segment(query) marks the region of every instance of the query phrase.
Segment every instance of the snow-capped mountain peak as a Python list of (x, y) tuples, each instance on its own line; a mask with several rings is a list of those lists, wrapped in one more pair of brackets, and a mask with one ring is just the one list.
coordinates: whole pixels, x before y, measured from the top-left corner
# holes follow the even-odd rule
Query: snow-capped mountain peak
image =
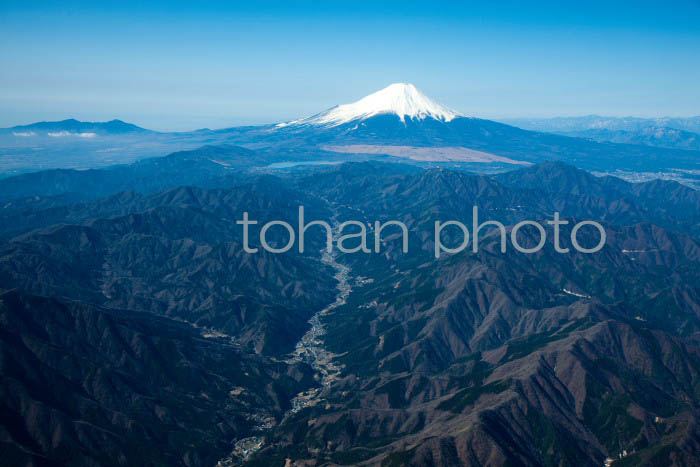
[(337, 106), (311, 117), (279, 125), (279, 126), (296, 125), (307, 125), (336, 126), (356, 120), (361, 120), (383, 114), (396, 114), (404, 123), (406, 118), (415, 119), (431, 118), (447, 122), (463, 115), (444, 106), (432, 100), (419, 91), (414, 85), (405, 83), (394, 83), (353, 103)]

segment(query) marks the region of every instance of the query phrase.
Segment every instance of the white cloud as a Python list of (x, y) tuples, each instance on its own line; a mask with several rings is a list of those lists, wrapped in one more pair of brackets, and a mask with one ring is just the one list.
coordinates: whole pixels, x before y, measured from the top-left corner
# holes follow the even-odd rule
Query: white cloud
[(83, 133), (77, 133), (65, 131), (61, 131), (59, 132), (50, 132), (46, 134), (51, 137), (55, 137), (74, 136), (82, 138), (93, 138), (93, 137), (97, 136), (96, 133), (87, 132)]
[(31, 131), (29, 132), (13, 132), (13, 135), (19, 137), (28, 137), (35, 136), (36, 134), (35, 132)]

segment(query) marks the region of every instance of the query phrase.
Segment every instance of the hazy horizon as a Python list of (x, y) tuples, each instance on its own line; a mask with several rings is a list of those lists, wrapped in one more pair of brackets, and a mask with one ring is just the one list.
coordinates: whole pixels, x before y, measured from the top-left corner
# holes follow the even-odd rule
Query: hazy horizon
[[(267, 119), (263, 118), (251, 120), (244, 117), (214, 118), (201, 117), (197, 119), (190, 118), (173, 124), (172, 116), (166, 116), (146, 118), (135, 115), (130, 118), (116, 116), (109, 118), (83, 118), (73, 115), (62, 116), (60, 112), (56, 112), (55, 117), (36, 120), (26, 120), (4, 126), (6, 128), (28, 125), (35, 123), (47, 121), (63, 121), (72, 119), (85, 122), (105, 122), (113, 120), (119, 120), (152, 130), (166, 132), (190, 131), (201, 129), (220, 129), (239, 126), (272, 124), (286, 122), (305, 117), (312, 115), (297, 115), (282, 120), (271, 117)], [(532, 119), (539, 120), (565, 118), (578, 118), (595, 117), (616, 119), (631, 118), (647, 119), (660, 118), (695, 118), (700, 117), (700, 111), (698, 114), (680, 115), (608, 115), (597, 113), (562, 115), (510, 115), (502, 116), (496, 115), (492, 116), (472, 115), (468, 116), (503, 122)], [(171, 126), (162, 126), (162, 122), (169, 122)], [(337, 104), (352, 102), (348, 100)], [(203, 124), (197, 125), (196, 121)], [(327, 109), (319, 109), (320, 112)]]
[[(213, 122), (214, 123), (201, 125), (193, 124), (188, 126), (186, 122), (172, 126), (159, 126), (161, 121), (157, 119), (141, 119), (137, 116), (130, 118), (124, 118), (117, 116), (100, 119), (90, 118), (79, 118), (73, 115), (60, 116), (59, 114), (54, 118), (48, 118), (22, 121), (5, 125), (0, 128), (11, 128), (17, 126), (23, 126), (41, 122), (55, 122), (73, 119), (85, 122), (107, 122), (113, 120), (120, 120), (150, 130), (165, 132), (173, 132), (190, 131), (202, 129), (210, 129), (214, 130), (240, 126), (251, 126), (282, 123), (312, 115), (301, 115), (288, 118), (283, 120), (267, 119), (262, 118), (254, 120), (250, 120), (240, 117), (203, 119), (191, 121)], [(563, 115), (527, 115), (505, 116), (491, 116), (471, 115), (469, 116), (507, 123), (510, 121), (531, 119), (536, 120), (545, 119), (594, 117), (607, 118), (638, 118), (643, 119), (666, 118), (695, 118), (700, 117), (700, 111), (696, 114), (682, 115), (606, 115), (598, 113)], [(226, 125), (227, 121), (232, 123)]]

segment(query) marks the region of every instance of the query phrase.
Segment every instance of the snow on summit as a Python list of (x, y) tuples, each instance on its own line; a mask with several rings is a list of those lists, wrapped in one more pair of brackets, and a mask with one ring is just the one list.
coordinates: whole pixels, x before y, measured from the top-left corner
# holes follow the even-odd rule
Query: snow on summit
[(448, 122), (462, 115), (432, 100), (419, 91), (413, 84), (396, 83), (388, 86), (353, 103), (336, 106), (312, 117), (278, 125), (279, 126), (310, 124), (311, 125), (336, 126), (353, 121), (360, 120), (383, 114), (396, 114), (404, 123), (406, 118), (417, 119), (431, 118)]

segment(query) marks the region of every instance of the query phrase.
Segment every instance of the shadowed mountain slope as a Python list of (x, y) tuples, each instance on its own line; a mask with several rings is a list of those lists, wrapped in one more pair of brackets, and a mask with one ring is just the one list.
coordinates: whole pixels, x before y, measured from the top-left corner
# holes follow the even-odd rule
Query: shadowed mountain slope
[(0, 295), (0, 365), (3, 377), (0, 386), (2, 397), (0, 426), (3, 461), (7, 465), (174, 465), (201, 466), (212, 465), (225, 453), (232, 438), (251, 429), (264, 406), (266, 416), (275, 416), (285, 409), (291, 396), (312, 381), (307, 368), (279, 364), (247, 352), (221, 339), (203, 339), (198, 329), (148, 314), (110, 310), (74, 302), (66, 302), (9, 291)]
[[(311, 465), (448, 466), (456, 465), (599, 466), (608, 458), (618, 459), (613, 465), (693, 465), (700, 457), (700, 240), (698, 192), (672, 182), (628, 183), (612, 177), (597, 177), (563, 163), (545, 163), (490, 177), (446, 169), (371, 162), (308, 169), (278, 177), (243, 174), (233, 179), (210, 164), (214, 151), (175, 157), (174, 170), (190, 159), (214, 170), (192, 171), (193, 186), (123, 192), (76, 202), (60, 186), (46, 199), (19, 198), (5, 203), (0, 214), (9, 224), (0, 243), (0, 289), (15, 289), (0, 296), (0, 363), (3, 367), (4, 450), (15, 463), (98, 465), (127, 465), (135, 459), (156, 464), (212, 465), (224, 457), (236, 465)], [(379, 254), (341, 254), (335, 260), (348, 269), (347, 296), (337, 289), (339, 269), (320, 259), (321, 229), (309, 234), (307, 252), (244, 254), (240, 227), (235, 224), (244, 210), (259, 221), (282, 219), (295, 226), (298, 205), (307, 207), (307, 219), (375, 221), (402, 220), (409, 228), (409, 252), (404, 254), (396, 231), (386, 231)], [(507, 253), (501, 253), (498, 230), (486, 229), (479, 238), (479, 250), (434, 256), (433, 221), (461, 220), (471, 229), (473, 206), (479, 207), (479, 221), (499, 220), (509, 232), (521, 220), (535, 220), (545, 225), (546, 247), (534, 255), (514, 252), (508, 235)], [(608, 240), (597, 254), (577, 253), (570, 241), (572, 224), (585, 218), (602, 222)], [(329, 380), (313, 358), (308, 366), (290, 353), (309, 329), (315, 346), (339, 371)], [(546, 223), (557, 210), (568, 223), (559, 233), (565, 254), (554, 251), (552, 226)], [(538, 243), (538, 231), (523, 227), (518, 238), (524, 247)], [(596, 229), (580, 229), (579, 243), (590, 247), (599, 240)], [(442, 232), (444, 245), (459, 244), (458, 229)], [(271, 242), (279, 246), (287, 236), (272, 235)], [(134, 187), (121, 180), (112, 187)], [(178, 183), (164, 176), (158, 183)]]

